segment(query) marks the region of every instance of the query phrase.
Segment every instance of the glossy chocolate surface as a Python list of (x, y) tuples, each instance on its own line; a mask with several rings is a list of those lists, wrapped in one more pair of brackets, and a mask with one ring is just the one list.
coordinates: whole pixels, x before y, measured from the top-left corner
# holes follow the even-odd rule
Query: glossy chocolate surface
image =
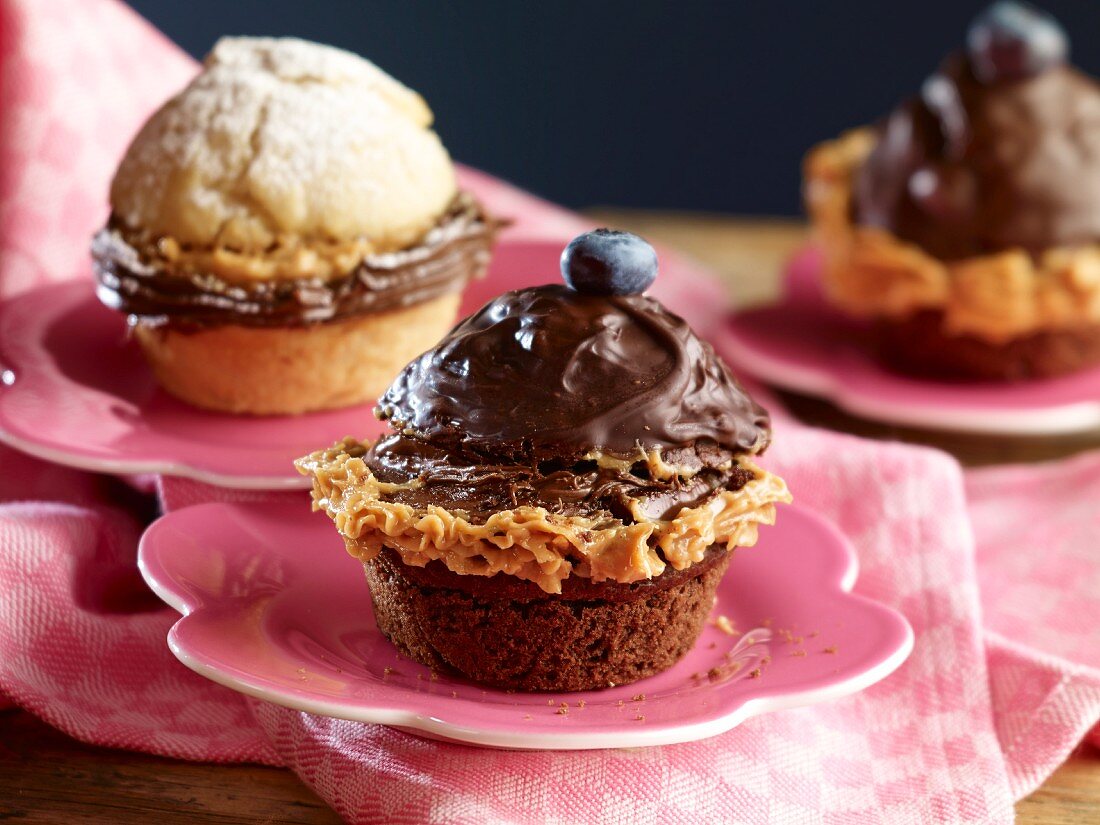
[(856, 223), (881, 227), (946, 261), (1019, 247), (1036, 256), (1050, 248), (1100, 242), (1100, 88), (1094, 80), (1067, 65), (1056, 65), (1034, 76), (981, 83), (964, 53), (949, 57), (914, 98), (905, 102), (878, 126), (878, 144), (856, 176), (853, 207)]
[(571, 462), (591, 452), (637, 457), (639, 448), (670, 450), (708, 443), (732, 453), (758, 452), (766, 446), (770, 432), (768, 415), (743, 390), (708, 344), (699, 339), (683, 320), (644, 295), (608, 296), (581, 295), (559, 284), (505, 293), (459, 324), (438, 346), (428, 351), (403, 370), (380, 401), (378, 413), (398, 430), (441, 449), (483, 456), (509, 463), (555, 459)]

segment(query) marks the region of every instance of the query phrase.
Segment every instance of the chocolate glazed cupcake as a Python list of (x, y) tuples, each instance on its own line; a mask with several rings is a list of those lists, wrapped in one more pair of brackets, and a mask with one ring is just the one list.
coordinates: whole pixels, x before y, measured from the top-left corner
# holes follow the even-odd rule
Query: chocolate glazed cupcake
[(332, 517), (351, 554), (364, 561), (378, 626), (404, 654), (431, 667), (502, 688), (526, 690), (586, 690), (628, 683), (669, 668), (692, 646), (701, 630), (734, 547), (754, 544), (759, 524), (773, 523), (776, 503), (790, 500), (783, 481), (752, 463), (769, 442), (769, 417), (744, 392), (709, 345), (698, 339), (685, 322), (642, 293), (656, 275), (656, 258), (649, 244), (628, 234), (601, 230), (577, 238), (562, 257), (568, 287), (551, 285), (505, 293), (459, 324), (440, 344), (406, 366), (382, 398), (377, 412), (395, 431), (372, 445), (349, 440), (298, 461), (299, 470), (313, 477), (314, 506)]
[(999, 1), (977, 18), (969, 29), (967, 49), (949, 57), (914, 98), (903, 103), (877, 127), (856, 130), (811, 151), (806, 164), (806, 202), (826, 255), (825, 284), (828, 296), (841, 309), (879, 322), (885, 359), (904, 370), (928, 375), (988, 379), (1013, 379), (1059, 375), (1100, 363), (1100, 85), (1065, 63), (1068, 48), (1064, 32), (1053, 19), (1025, 4)]
[(111, 186), (111, 218), (91, 243), (99, 296), (106, 305), (124, 312), (162, 387), (200, 408), (259, 414), (297, 413), (375, 400), (408, 359), (439, 339), (453, 324), (462, 288), (486, 270), (496, 226), (470, 194), (457, 191), (453, 164), (431, 126), (432, 114), (420, 97), (362, 58), (333, 48), (294, 39), (228, 38), (219, 41), (192, 83), (151, 117), (127, 151)]

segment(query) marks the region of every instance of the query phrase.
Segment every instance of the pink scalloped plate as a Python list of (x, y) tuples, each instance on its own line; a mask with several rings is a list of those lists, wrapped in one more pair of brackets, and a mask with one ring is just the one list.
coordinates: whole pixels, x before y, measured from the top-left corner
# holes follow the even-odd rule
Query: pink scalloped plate
[(811, 246), (794, 255), (786, 271), (782, 298), (776, 304), (736, 312), (710, 336), (729, 364), (774, 386), (827, 399), (848, 412), (874, 420), (926, 428), (1001, 435), (1055, 435), (1100, 429), (1100, 367), (1061, 378), (1008, 383), (937, 381), (906, 376), (888, 369), (877, 359), (870, 328), (829, 308), (819, 288), (820, 253)]
[[(0, 304), (0, 441), (50, 461), (96, 471), (122, 473), (152, 472), (189, 477), (226, 487), (273, 489), (308, 486), (308, 482), (294, 471), (291, 460), (349, 434), (370, 438), (381, 432), (367, 405), (294, 417), (251, 417), (204, 412), (175, 399), (158, 388), (135, 342), (128, 339), (123, 317), (97, 302), (89, 277), (37, 289)], [(465, 315), (503, 291), (556, 279), (562, 244), (554, 242), (503, 242), (497, 249), (488, 277), (469, 286), (462, 307)], [(711, 329), (720, 321), (726, 297), (722, 286), (683, 259), (662, 254), (663, 272), (653, 293), (703, 330)]]
[(154, 522), (140, 541), (139, 564), (146, 581), (163, 600), (183, 614), (167, 636), (172, 651), (189, 668), (221, 684), (251, 696), (315, 714), (400, 727), (434, 737), (487, 746), (534, 749), (582, 749), (655, 745), (695, 740), (724, 732), (753, 715), (840, 698), (885, 678), (905, 660), (913, 645), (912, 629), (898, 612), (851, 592), (858, 571), (852, 549), (831, 524), (798, 507), (781, 507), (777, 526), (763, 530), (758, 547), (737, 551), (721, 587), (711, 620), (693, 650), (672, 669), (634, 684), (588, 693), (514, 693), (484, 688), (459, 678), (432, 674), (429, 669), (400, 656), (376, 627), (361, 564), (348, 555), (328, 519), (293, 504), (241, 505), (210, 503), (175, 511)]

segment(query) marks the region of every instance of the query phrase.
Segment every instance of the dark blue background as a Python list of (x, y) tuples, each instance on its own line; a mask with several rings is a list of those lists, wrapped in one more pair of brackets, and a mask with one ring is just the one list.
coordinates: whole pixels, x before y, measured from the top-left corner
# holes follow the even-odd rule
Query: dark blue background
[[(986, 3), (944, 0), (899, 3), (892, 0), (687, 2), (478, 2), (295, 0), (130, 0), (132, 5), (191, 53), (201, 57), (221, 34), (294, 35), (337, 45), (363, 54), (424, 95), (436, 114), (437, 129), (454, 156), (570, 206), (605, 204), (765, 214), (798, 212), (801, 156), (810, 144), (880, 115), (915, 89), (945, 53), (961, 44), (967, 22)], [(1100, 75), (1100, 2), (1051, 1), (1044, 4), (1070, 31), (1076, 63)]]

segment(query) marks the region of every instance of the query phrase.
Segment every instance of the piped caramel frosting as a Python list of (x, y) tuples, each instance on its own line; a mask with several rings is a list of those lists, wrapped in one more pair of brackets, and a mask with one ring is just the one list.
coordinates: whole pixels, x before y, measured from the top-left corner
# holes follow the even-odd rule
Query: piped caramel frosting
[[(490, 576), (501, 573), (534, 582), (548, 593), (561, 593), (561, 583), (572, 574), (597, 581), (633, 582), (660, 576), (667, 567), (680, 571), (702, 561), (711, 546), (750, 546), (756, 542), (759, 524), (774, 524), (775, 504), (791, 500), (783, 481), (742, 457), (727, 471), (735, 489), (719, 486), (700, 498), (655, 514), (643, 484), (626, 483), (611, 496), (627, 506), (621, 516), (599, 506), (599, 485), (579, 478), (571, 485), (587, 507), (566, 496), (554, 502), (552, 487), (528, 488), (524, 497), (499, 509), (463, 499), (447, 486), (468, 483), (457, 478), (438, 483), (433, 472), (402, 481), (382, 481), (370, 468), (379, 458), (371, 446), (348, 440), (299, 460), (297, 467), (313, 477), (313, 506), (331, 516), (350, 553), (367, 562), (388, 546), (396, 550), (405, 564), (421, 567), (437, 560), (459, 575)], [(539, 492), (552, 496), (550, 502), (539, 498)], [(632, 488), (640, 497), (633, 500), (627, 490)], [(476, 488), (480, 479), (467, 480)]]
[(500, 223), (488, 217), (476, 199), (461, 192), (431, 230), (414, 246), (390, 251), (365, 251), (371, 247), (341, 242), (323, 250), (289, 241), (263, 256), (241, 255), (232, 250), (183, 247), (168, 237), (150, 238), (131, 232), (114, 221), (93, 237), (92, 250), (99, 297), (106, 305), (129, 314), (132, 323), (201, 327), (222, 324), (249, 326), (290, 326), (338, 320), (362, 313), (379, 312), (408, 306), (461, 290), (470, 279), (484, 275)]

